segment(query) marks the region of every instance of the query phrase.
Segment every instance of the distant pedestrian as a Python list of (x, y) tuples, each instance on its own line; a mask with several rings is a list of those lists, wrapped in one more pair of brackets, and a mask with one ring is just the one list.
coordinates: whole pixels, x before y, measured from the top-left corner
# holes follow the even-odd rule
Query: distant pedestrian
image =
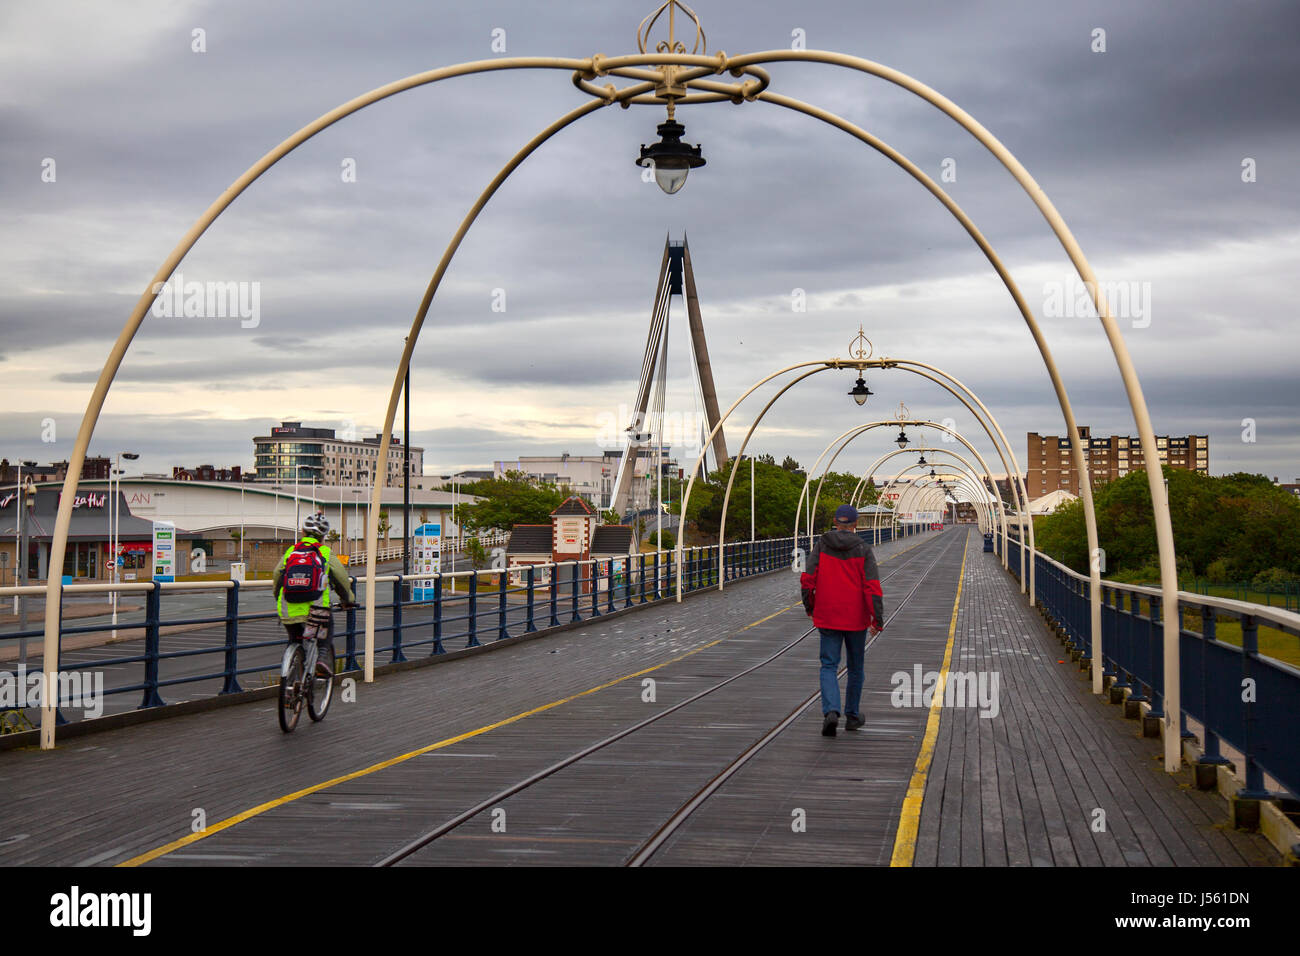
[(842, 642), (846, 648), (848, 671), (844, 710), (846, 730), (858, 730), (863, 724), (860, 707), (864, 678), (864, 661), (867, 633), (876, 634), (883, 628), (883, 602), (877, 564), (872, 549), (856, 532), (858, 512), (852, 505), (844, 504), (837, 508), (834, 518), (834, 528), (824, 533), (814, 544), (801, 579), (802, 598), (805, 609), (820, 633), (820, 681), (824, 736), (835, 736), (841, 711), (838, 674)]

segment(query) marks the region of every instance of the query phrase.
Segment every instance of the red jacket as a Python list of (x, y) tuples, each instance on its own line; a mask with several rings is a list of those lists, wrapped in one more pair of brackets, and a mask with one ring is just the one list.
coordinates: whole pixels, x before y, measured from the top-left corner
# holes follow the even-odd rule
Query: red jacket
[(825, 533), (814, 545), (801, 580), (803, 603), (812, 616), (814, 625), (820, 628), (849, 631), (863, 631), (873, 626), (878, 628), (883, 626), (883, 594), (878, 575), (878, 567), (871, 548), (854, 532), (833, 529)]

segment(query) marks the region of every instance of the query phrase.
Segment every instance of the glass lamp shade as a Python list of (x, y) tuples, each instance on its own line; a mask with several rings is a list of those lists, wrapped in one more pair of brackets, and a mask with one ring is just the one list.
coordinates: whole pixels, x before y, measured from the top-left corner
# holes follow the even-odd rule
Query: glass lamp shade
[(848, 394), (852, 396), (857, 405), (861, 406), (864, 405), (868, 397), (873, 394), (866, 385), (863, 378), (859, 376), (854, 387)]
[(656, 182), (666, 194), (671, 195), (679, 191), (685, 184), (689, 171), (689, 166), (683, 164), (679, 165), (670, 161), (651, 161), (650, 164), (654, 170)]
[(897, 446), (901, 449), (905, 449), (905, 448), (909, 442), (909, 440), (903, 431), (900, 430), (899, 436), (897, 437), (896, 442)]

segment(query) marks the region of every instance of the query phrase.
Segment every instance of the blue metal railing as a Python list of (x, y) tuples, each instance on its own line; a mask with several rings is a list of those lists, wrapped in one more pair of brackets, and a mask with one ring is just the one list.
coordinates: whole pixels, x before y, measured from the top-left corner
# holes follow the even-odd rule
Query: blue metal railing
[[(117, 624), (61, 626), (58, 672), (73, 675), (103, 674), (102, 696), (120, 701), (123, 695), (140, 694), (139, 708), (159, 707), (180, 697), (220, 696), (248, 689), (250, 674), (269, 682), (277, 674), (285, 636), (273, 607), (269, 581), (68, 585), (61, 591), (64, 599), (117, 593), (144, 599), (143, 614), (123, 614)], [(474, 647), (550, 627), (597, 618), (621, 609), (676, 598), (677, 575), (673, 551), (495, 570), (463, 571), (436, 576), (430, 599), (402, 599), (416, 575), (377, 575), (374, 633), (377, 664), (442, 654), (457, 646)], [(721, 570), (729, 581), (790, 567), (792, 538), (727, 543), (721, 569), (718, 546), (684, 548), (681, 585), (684, 593), (717, 586)], [(342, 670), (361, 670), (365, 629), (364, 615), (350, 609), (336, 616), (334, 636)], [(37, 671), (44, 634), (43, 627), (0, 633), (0, 650), (7, 650), (26, 638), (38, 656), (27, 672)], [(0, 597), (16, 594), (43, 595), (43, 587), (0, 588)], [(358, 604), (365, 605), (365, 579), (351, 579)], [(114, 633), (124, 645), (119, 655), (103, 655)], [(65, 694), (60, 699), (59, 719), (78, 703)], [(13, 670), (13, 662), (0, 659), (0, 677)], [(105, 638), (84, 644), (76, 639), (90, 634)], [(193, 663), (217, 660), (217, 669)], [(168, 604), (182, 613), (166, 616)]]
[[(1238, 797), (1260, 799), (1270, 797), (1264, 776), (1270, 776), (1295, 799), (1300, 798), (1300, 735), (1294, 731), (1294, 715), (1300, 712), (1300, 669), (1258, 652), (1260, 626), (1300, 639), (1300, 615), (1275, 607), (1181, 591), (1175, 614), (1179, 620), (1180, 732), (1187, 735), (1189, 718), (1202, 726), (1202, 763), (1227, 763), (1221, 748), (1225, 744), (1241, 754), (1245, 784)], [(1163, 639), (1166, 616), (1161, 589), (1102, 581), (1102, 673), (1113, 678), (1113, 686), (1131, 691), (1128, 699), (1149, 703), (1151, 716), (1164, 717)], [(1089, 658), (1096, 654), (1090, 629), (1090, 580), (1039, 552), (1034, 554), (1038, 600), (1049, 619), (1065, 633), (1067, 643)], [(1021, 543), (1012, 535), (1007, 542), (1010, 571), (1018, 577)], [(1240, 631), (1240, 644), (1225, 641), (1224, 628)]]

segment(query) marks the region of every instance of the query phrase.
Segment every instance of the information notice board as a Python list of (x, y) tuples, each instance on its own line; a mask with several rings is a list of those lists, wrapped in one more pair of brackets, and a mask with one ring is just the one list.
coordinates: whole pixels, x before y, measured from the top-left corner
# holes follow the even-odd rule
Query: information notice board
[(441, 542), (441, 530), (440, 523), (424, 523), (414, 529), (413, 552), (414, 561), (413, 572), (417, 577), (413, 584), (413, 599), (417, 601), (433, 600), (438, 583), (433, 576), (440, 574)]
[(156, 520), (153, 522), (152, 543), (153, 573), (152, 577), (154, 581), (171, 582), (175, 580), (175, 522)]

